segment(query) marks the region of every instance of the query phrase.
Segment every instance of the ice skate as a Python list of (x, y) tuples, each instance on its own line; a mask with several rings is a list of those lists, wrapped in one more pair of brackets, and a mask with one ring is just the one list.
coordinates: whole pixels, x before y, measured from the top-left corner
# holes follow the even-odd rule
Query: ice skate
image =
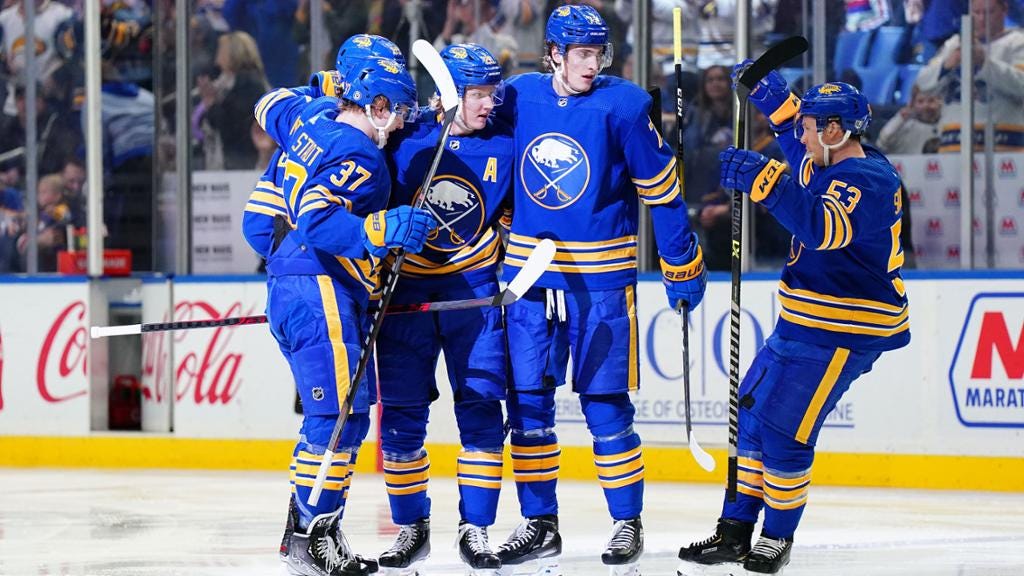
[(413, 524), (400, 526), (400, 530), (395, 542), (391, 548), (380, 555), (378, 561), (382, 569), (382, 576), (416, 576), (420, 574), (419, 568), (430, 555), (430, 527), (428, 517)]
[(753, 524), (724, 518), (719, 520), (715, 534), (705, 540), (693, 543), (679, 550), (680, 563), (677, 569), (677, 576), (744, 576), (742, 564), (750, 550), (750, 541), (753, 530)]
[(553, 514), (526, 519), (514, 530), (507, 541), (498, 548), (497, 554), (501, 562), (500, 576), (518, 575), (527, 576), (562, 576), (558, 560), (561, 553), (562, 544), (558, 529), (558, 519)]
[(458, 540), (457, 544), (460, 558), (466, 566), (466, 576), (496, 576), (502, 564), (497, 554), (492, 551), (488, 542), (487, 529), (465, 522), (461, 522), (459, 527)]
[(377, 563), (357, 556), (352, 553), (340, 528), (337, 513), (316, 516), (305, 533), (298, 530), (295, 518), (290, 518), (280, 550), (281, 557), (289, 574), (293, 576), (363, 576), (375, 573), (377, 569)]
[(643, 544), (644, 540), (641, 519), (638, 517), (630, 520), (620, 520), (615, 522), (610, 540), (601, 558), (603, 563), (609, 566), (609, 576), (640, 576), (639, 559), (643, 552)]
[(789, 563), (792, 546), (792, 540), (782, 539), (773, 539), (762, 534), (747, 556), (743, 566), (748, 572), (760, 574), (772, 574), (781, 575), (785, 566)]

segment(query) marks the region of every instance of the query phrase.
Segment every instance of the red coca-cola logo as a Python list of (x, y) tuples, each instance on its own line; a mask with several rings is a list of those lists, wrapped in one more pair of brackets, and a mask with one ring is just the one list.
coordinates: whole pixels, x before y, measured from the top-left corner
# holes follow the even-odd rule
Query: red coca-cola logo
[[(187, 352), (179, 359), (175, 371), (175, 400), (181, 402), (189, 396), (196, 405), (209, 404), (229, 404), (237, 394), (242, 384), (238, 374), (244, 358), (244, 352), (232, 351), (230, 345), (236, 331), (231, 327), (218, 327), (211, 330), (207, 329), (181, 331), (175, 335), (176, 350), (189, 350), (187, 344), (198, 341), (205, 345), (200, 349)], [(214, 305), (204, 301), (178, 302), (174, 312), (175, 321), (202, 320), (251, 315), (255, 307), (244, 310), (240, 302), (235, 302), (221, 313)]]
[(62, 310), (47, 332), (38, 359), (36, 375), (36, 381), (39, 394), (46, 402), (57, 403), (67, 401), (87, 394), (87, 389), (56, 391), (58, 387), (71, 379), (72, 374), (77, 372), (87, 376), (88, 337), (85, 325), (86, 307), (85, 302), (80, 300), (72, 303)]

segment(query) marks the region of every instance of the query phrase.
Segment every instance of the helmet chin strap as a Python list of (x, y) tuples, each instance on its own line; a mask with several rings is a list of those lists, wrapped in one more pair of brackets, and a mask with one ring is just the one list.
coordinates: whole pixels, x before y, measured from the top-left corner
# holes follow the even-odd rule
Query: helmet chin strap
[(382, 149), (387, 145), (388, 134), (387, 130), (390, 128), (396, 117), (396, 114), (392, 111), (384, 125), (380, 126), (375, 122), (371, 107), (371, 105), (365, 105), (365, 114), (372, 127), (377, 131), (377, 145), (378, 149)]
[(553, 75), (557, 83), (567, 92), (571, 95), (578, 95), (583, 93), (584, 91), (574, 89), (569, 84), (564, 67), (564, 60), (565, 56), (563, 53), (563, 63), (559, 64), (551, 57), (551, 64), (554, 71)]
[(842, 139), (837, 144), (828, 145), (823, 142), (823, 131), (817, 133), (818, 142), (823, 147), (824, 159), (824, 166), (829, 166), (831, 163), (830, 152), (835, 149), (837, 149), (847, 142), (851, 135), (851, 130), (846, 130)]
[(475, 131), (468, 125), (463, 117), (464, 108), (462, 98), (460, 98), (457, 107), (454, 122), (464, 134), (465, 136)]

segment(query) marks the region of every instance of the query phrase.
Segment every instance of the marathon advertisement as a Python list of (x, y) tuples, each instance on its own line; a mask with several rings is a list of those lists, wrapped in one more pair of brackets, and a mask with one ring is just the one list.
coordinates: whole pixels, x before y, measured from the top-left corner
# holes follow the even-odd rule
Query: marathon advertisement
[[(900, 173), (906, 188), (912, 225), (912, 235), (917, 265), (921, 269), (954, 269), (960, 267), (961, 247), (960, 238), (961, 212), (966, 194), (961, 188), (959, 154), (891, 156), (890, 160)], [(987, 228), (992, 225), (992, 248), (993, 260), (995, 268), (1018, 269), (1024, 266), (1024, 196), (1024, 153), (998, 153), (994, 155), (992, 182), (994, 211), (992, 224), (987, 221), (985, 174), (985, 155), (976, 154), (973, 167), (975, 190), (973, 223), (975, 264), (982, 267), (986, 266), (989, 249), (987, 242)]]

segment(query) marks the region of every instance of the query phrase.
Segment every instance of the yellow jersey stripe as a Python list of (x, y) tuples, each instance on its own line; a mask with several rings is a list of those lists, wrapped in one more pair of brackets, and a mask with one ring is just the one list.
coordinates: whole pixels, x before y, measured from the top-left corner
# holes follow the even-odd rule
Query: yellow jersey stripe
[(814, 300), (830, 305), (866, 308), (884, 312), (889, 312), (898, 314), (903, 312), (906, 306), (901, 306), (893, 305), (878, 301), (865, 299), (837, 297), (824, 294), (805, 289), (795, 289), (791, 288), (784, 282), (780, 281), (779, 286), (779, 290), (787, 295), (799, 297), (803, 299)]
[[(637, 235), (629, 235), (607, 240), (597, 241), (566, 241), (552, 240), (558, 251), (563, 251), (568, 252), (576, 250), (582, 250), (609, 249), (623, 247), (630, 245), (635, 245), (637, 242)], [(522, 244), (535, 247), (542, 239), (511, 233), (509, 239), (511, 243)]]
[(637, 188), (652, 188), (666, 180), (666, 179), (670, 174), (674, 174), (676, 166), (676, 160), (673, 156), (662, 170), (654, 177), (647, 179), (632, 178), (632, 182), (636, 185)]
[(777, 298), (784, 309), (833, 320), (842, 321), (851, 321), (866, 324), (873, 324), (879, 327), (896, 327), (903, 323), (908, 317), (908, 309), (904, 308), (902, 312), (895, 316), (846, 308), (838, 308), (820, 304), (814, 304), (796, 300), (779, 293)]
[(251, 202), (260, 202), (278, 207), (284, 209), (286, 206), (283, 196), (258, 190), (254, 190), (250, 195), (248, 200)]
[(279, 211), (273, 208), (260, 205), (250, 204), (246, 204), (245, 211), (246, 212), (263, 214), (271, 217), (282, 216), (287, 216), (287, 214), (284, 210)]

